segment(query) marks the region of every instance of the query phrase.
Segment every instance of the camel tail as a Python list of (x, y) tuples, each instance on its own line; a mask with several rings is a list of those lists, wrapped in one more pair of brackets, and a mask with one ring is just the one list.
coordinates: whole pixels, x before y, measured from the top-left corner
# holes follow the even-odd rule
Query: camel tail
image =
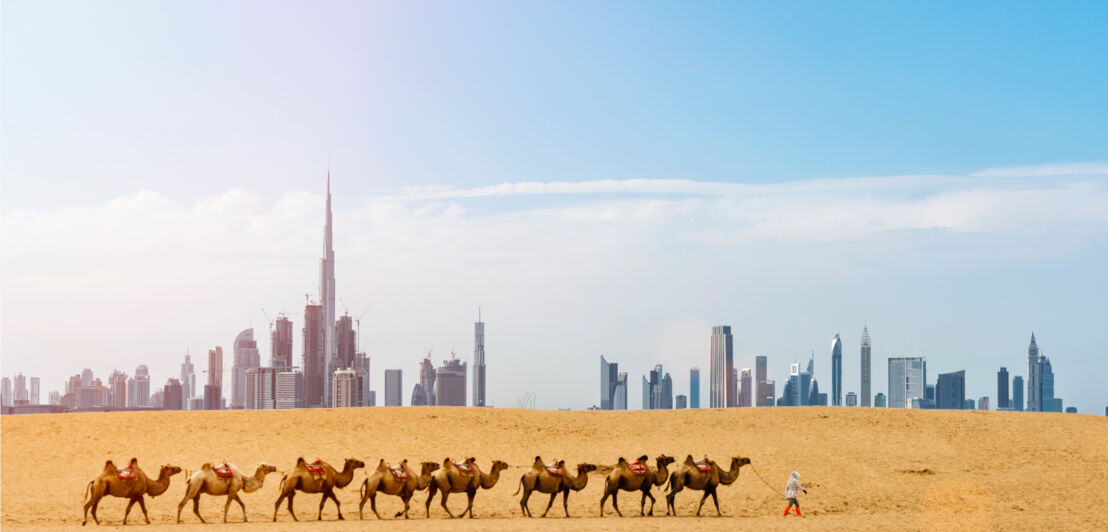
[(665, 491), (666, 494), (672, 491), (676, 482), (676, 478), (677, 472), (672, 472), (669, 477), (669, 481)]
[(84, 490), (84, 495), (81, 503), (85, 503), (88, 499), (91, 493), (91, 489), (94, 481), (90, 481), (86, 487), (86, 490)]
[(364, 501), (366, 494), (368, 490), (368, 477), (362, 481), (363, 483), (359, 491), (360, 499)]
[(522, 484), (524, 477), (525, 476), (521, 476), (520, 479), (519, 484), (515, 493), (513, 493), (513, 497), (519, 494), (522, 488)]

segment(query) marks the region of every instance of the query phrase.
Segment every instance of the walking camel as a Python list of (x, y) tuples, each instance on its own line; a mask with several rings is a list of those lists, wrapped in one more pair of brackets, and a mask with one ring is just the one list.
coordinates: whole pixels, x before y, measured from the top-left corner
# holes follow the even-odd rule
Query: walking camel
[(293, 510), (293, 499), (297, 491), (308, 493), (322, 493), (317, 519), (322, 520), (322, 510), (328, 498), (335, 502), (339, 521), (344, 519), (341, 513), (341, 505), (334, 493), (334, 488), (342, 489), (352, 482), (355, 469), (365, 467), (362, 461), (352, 458), (346, 458), (342, 472), (338, 472), (329, 464), (318, 459), (309, 465), (301, 456), (293, 469), (284, 475), (279, 486), (279, 497), (275, 503), (273, 521), (276, 521), (278, 510), (283, 500), (288, 499), (288, 510), (294, 521), (298, 521)]
[(435, 471), (432, 475), (425, 507), (429, 518), (429, 508), (436, 491), (441, 491), (441, 506), (451, 518), (455, 517), (447, 506), (447, 498), (450, 493), (466, 493), (468, 500), (467, 508), (456, 517), (463, 517), (468, 513), (470, 518), (473, 518), (473, 502), (478, 489), (490, 489), (495, 486), (502, 470), (507, 469), (508, 465), (500, 460), (494, 460), (489, 473), (483, 473), (476, 464), (476, 459), (471, 457), (460, 463), (455, 463), (449, 458), (445, 459), (442, 468)]
[(376, 494), (381, 493), (399, 496), (404, 504), (404, 509), (397, 513), (395, 517), (403, 516), (407, 520), (410, 507), (410, 500), (415, 492), (427, 489), (431, 482), (431, 474), (439, 468), (439, 464), (434, 462), (421, 462), (421, 474), (417, 477), (407, 464), (407, 460), (402, 461), (398, 467), (389, 467), (382, 458), (377, 468), (364, 482), (360, 490), (359, 518), (362, 518), (362, 511), (367, 500), (370, 502), (373, 513), (380, 519), (376, 506)]
[[(635, 463), (629, 463), (622, 457), (610, 473), (605, 483), (603, 496), (600, 503), (600, 516), (603, 517), (604, 504), (611, 495), (614, 509), (622, 518), (622, 514), (618, 508), (617, 499), (619, 491), (642, 491), (642, 498), (640, 509), (640, 515), (653, 515), (654, 497), (650, 492), (652, 487), (664, 485), (668, 477), (667, 466), (675, 461), (674, 458), (663, 454), (656, 457), (656, 467), (648, 465), (648, 456), (643, 455)], [(651, 501), (651, 508), (649, 512), (645, 512), (645, 501), (649, 497)]]
[(131, 507), (137, 502), (142, 510), (146, 524), (150, 523), (144, 501), (144, 495), (155, 497), (162, 494), (168, 489), (171, 476), (180, 472), (181, 468), (167, 464), (161, 466), (157, 480), (151, 480), (139, 467), (136, 458), (131, 458), (128, 468), (118, 469), (111, 460), (107, 460), (100, 475), (87, 484), (83, 501), (84, 505), (84, 518), (81, 526), (86, 525), (90, 510), (95, 523), (100, 524), (96, 513), (99, 502), (106, 496), (120, 497), (129, 499), (123, 520), (125, 526)]
[(533, 491), (550, 494), (548, 505), (541, 517), (546, 517), (558, 493), (563, 493), (563, 505), (566, 517), (569, 517), (568, 510), (568, 495), (570, 490), (577, 491), (584, 489), (588, 481), (588, 473), (597, 469), (595, 465), (583, 463), (577, 465), (577, 476), (571, 476), (566, 469), (564, 460), (557, 462), (554, 467), (546, 466), (542, 461), (537, 455), (532, 469), (521, 477), (519, 487), (513, 496), (523, 490), (520, 506), (525, 516), (532, 517), (528, 504), (529, 498)]
[(708, 496), (711, 495), (717, 511), (717, 515), (721, 515), (719, 508), (716, 490), (721, 485), (728, 486), (737, 480), (739, 475), (741, 466), (750, 464), (749, 458), (736, 456), (731, 459), (730, 470), (724, 471), (713, 461), (706, 458), (701, 462), (695, 462), (689, 454), (680, 469), (670, 475), (667, 498), (667, 510), (666, 515), (676, 515), (674, 503), (676, 494), (685, 488), (704, 491), (695, 515), (699, 516), (703, 505)]
[(222, 467), (214, 468), (211, 463), (206, 463), (186, 480), (186, 492), (184, 498), (179, 502), (176, 522), (181, 523), (180, 513), (190, 498), (193, 502), (193, 511), (203, 524), (205, 522), (199, 511), (199, 502), (201, 493), (215, 496), (222, 495), (227, 495), (224, 509), (223, 522), (227, 522), (228, 512), (231, 502), (238, 502), (242, 509), (244, 522), (248, 521), (244, 503), (238, 495), (239, 491), (251, 494), (263, 487), (266, 475), (276, 471), (275, 467), (264, 462), (259, 464), (253, 476), (246, 476), (235, 466), (224, 463)]

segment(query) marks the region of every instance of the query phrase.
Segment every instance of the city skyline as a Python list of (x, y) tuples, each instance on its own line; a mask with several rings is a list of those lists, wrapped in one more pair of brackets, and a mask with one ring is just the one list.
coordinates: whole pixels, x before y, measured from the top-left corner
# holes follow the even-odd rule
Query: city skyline
[[(346, 307), (360, 320), (360, 347), (372, 359), (371, 388), (383, 405), (384, 368), (402, 368), (410, 375), (428, 350), (471, 357), (474, 311), (479, 305), (489, 314), (486, 404), (505, 407), (528, 395), (539, 408), (586, 408), (596, 401), (596, 356), (617, 362), (631, 387), (659, 363), (670, 371), (675, 391), (689, 391), (689, 367), (701, 367), (701, 402), (718, 378), (738, 384), (743, 367), (755, 369), (755, 383), (773, 381), (779, 399), (787, 382), (790, 364), (816, 350), (815, 376), (822, 392), (887, 394), (886, 361), (892, 355), (923, 356), (936, 374), (963, 370), (972, 397), (994, 397), (999, 366), (1028, 382), (1026, 339), (1032, 330), (1047, 349), (1057, 395), (1084, 413), (1104, 407), (1096, 372), (1108, 334), (1108, 45), (1098, 24), (1103, 6), (1046, 10), (989, 6), (592, 5), (589, 18), (549, 4), (427, 6), (329, 2), (308, 16), (288, 6), (251, 1), (230, 9), (215, 3), (80, 4), (6, 3), (2, 25), (4, 114), (0, 225), (3, 227), (0, 369), (39, 378), (40, 403), (91, 367), (105, 389), (112, 371), (148, 366), (151, 396), (172, 376), (202, 397), (207, 353), (215, 345), (225, 350), (221, 400), (236, 400), (233, 338), (251, 327), (259, 352), (274, 354), (266, 324), (281, 313), (291, 320), (291, 349), (281, 356), (304, 369), (304, 328), (315, 331), (307, 357), (322, 368), (303, 383), (315, 402), (331, 399), (325, 367), (339, 348), (331, 326)], [(713, 375), (705, 344), (712, 326), (732, 326), (734, 361)], [(872, 332), (871, 389), (864, 393), (859, 376), (859, 330)], [(842, 382), (833, 377), (826, 343), (837, 332), (842, 340)], [(757, 356), (768, 356), (765, 381), (757, 379)], [(180, 374), (184, 353), (191, 353), (192, 377)], [(306, 320), (305, 293), (319, 306)], [(636, 408), (639, 389), (626, 390)]]

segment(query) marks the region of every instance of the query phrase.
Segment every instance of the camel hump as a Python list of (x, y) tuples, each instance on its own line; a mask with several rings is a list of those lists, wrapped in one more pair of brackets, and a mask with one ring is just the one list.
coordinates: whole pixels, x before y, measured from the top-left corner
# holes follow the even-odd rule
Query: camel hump
[(130, 459), (129, 464), (130, 467), (134, 467), (137, 466), (137, 459), (136, 457), (132, 457), (134, 458)]
[(207, 462), (202, 465), (201, 469), (206, 471), (211, 470), (214, 468), (210, 462)]
[(301, 456), (302, 457), (298, 457), (297, 462), (297, 466), (305, 465), (306, 463), (305, 459)]

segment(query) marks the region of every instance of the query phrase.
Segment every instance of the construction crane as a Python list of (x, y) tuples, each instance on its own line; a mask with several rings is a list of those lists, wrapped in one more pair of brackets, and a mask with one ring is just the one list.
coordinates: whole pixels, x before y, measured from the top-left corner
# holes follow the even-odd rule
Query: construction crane
[(269, 327), (270, 339), (272, 337), (274, 322), (268, 315), (263, 306), (260, 309), (268, 323)]
[(356, 335), (356, 347), (355, 351), (361, 353), (360, 346), (360, 319), (371, 309), (373, 305), (371, 303), (355, 320), (357, 332)]

